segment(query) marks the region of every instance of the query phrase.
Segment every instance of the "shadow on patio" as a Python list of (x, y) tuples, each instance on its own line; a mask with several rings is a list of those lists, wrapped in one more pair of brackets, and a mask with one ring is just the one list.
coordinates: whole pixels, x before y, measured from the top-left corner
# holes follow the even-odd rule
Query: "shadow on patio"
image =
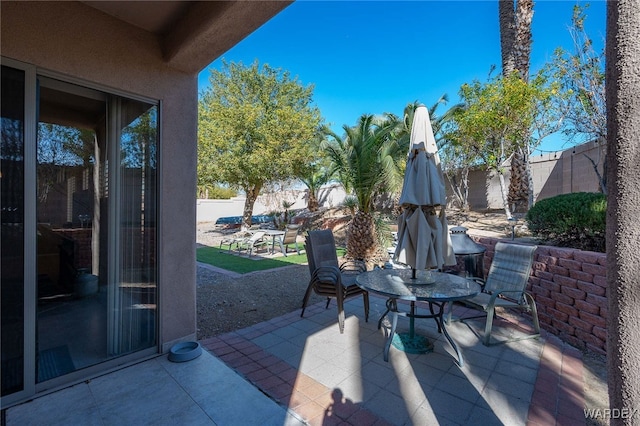
[[(489, 347), (483, 346), (478, 336), (483, 332), (483, 322), (453, 323), (447, 328), (462, 351), (465, 362), (463, 369), (458, 366), (452, 349), (431, 320), (416, 321), (416, 330), (434, 342), (434, 352), (420, 355), (408, 354), (391, 348), (389, 363), (383, 361), (384, 330), (377, 330), (377, 320), (385, 309), (384, 299), (371, 295), (370, 322), (364, 323), (360, 298), (344, 303), (347, 317), (344, 334), (339, 333), (334, 305), (325, 311), (323, 302), (309, 307), (304, 319), (297, 311), (248, 328), (201, 341), (203, 345), (270, 397), (313, 425), (342, 424), (481, 424), (486, 425), (585, 424), (581, 352), (544, 333), (540, 340), (528, 340)], [(454, 315), (459, 315), (465, 308), (455, 306)], [(528, 328), (527, 323), (512, 325)], [(409, 322), (400, 323), (399, 330)]]
[[(389, 362), (383, 362), (384, 331), (377, 330), (377, 319), (385, 309), (384, 298), (371, 296), (371, 322), (363, 322), (361, 301), (357, 298), (345, 302), (346, 319), (344, 335), (339, 333), (334, 305), (325, 311), (323, 302), (308, 307), (304, 318), (300, 318), (299, 310), (241, 330), (201, 341), (207, 351), (193, 361), (172, 363), (163, 355), (60, 390), (6, 410), (6, 425), (101, 424), (105, 425), (136, 424), (290, 425), (299, 424), (324, 425), (370, 425), (439, 424), (526, 425), (585, 424), (581, 352), (544, 333), (540, 340), (529, 340), (490, 347), (483, 346), (478, 336), (483, 324), (453, 323), (447, 328), (463, 353), (466, 365), (460, 369), (449, 344), (437, 331), (434, 320), (416, 321), (416, 331), (430, 338), (434, 344), (433, 352), (420, 355), (407, 354), (392, 347)], [(459, 315), (464, 308), (456, 307), (453, 315)], [(408, 325), (401, 320), (399, 330)]]

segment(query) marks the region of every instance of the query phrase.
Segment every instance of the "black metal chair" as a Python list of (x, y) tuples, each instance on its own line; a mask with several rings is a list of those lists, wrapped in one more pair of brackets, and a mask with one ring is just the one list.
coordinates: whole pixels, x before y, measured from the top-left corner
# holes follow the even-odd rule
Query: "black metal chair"
[(356, 275), (366, 270), (366, 263), (359, 261), (350, 261), (339, 265), (337, 257), (334, 235), (331, 230), (322, 230), (318, 231), (309, 231), (305, 240), (305, 249), (307, 256), (311, 278), (303, 300), (301, 318), (303, 315), (312, 292), (327, 297), (327, 309), (332, 298), (336, 298), (338, 308), (338, 320), (340, 333), (344, 333), (344, 323), (345, 319), (344, 308), (344, 302), (347, 298), (362, 295), (364, 301), (365, 321), (368, 321), (369, 311), (369, 298), (368, 292), (360, 288), (355, 282)]

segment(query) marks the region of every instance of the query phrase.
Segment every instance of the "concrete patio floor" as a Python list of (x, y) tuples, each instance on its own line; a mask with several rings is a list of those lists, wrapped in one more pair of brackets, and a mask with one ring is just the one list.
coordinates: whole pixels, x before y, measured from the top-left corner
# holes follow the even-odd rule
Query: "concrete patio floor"
[[(428, 337), (434, 344), (433, 352), (425, 354), (407, 354), (392, 347), (388, 363), (383, 360), (384, 330), (377, 330), (377, 321), (385, 308), (384, 299), (372, 295), (370, 321), (365, 323), (361, 298), (347, 300), (345, 334), (339, 334), (335, 304), (325, 310), (323, 303), (308, 307), (303, 319), (298, 310), (248, 328), (201, 341), (206, 351), (193, 361), (172, 364), (164, 355), (50, 394), (6, 410), (7, 425), (72, 424), (118, 425), (124, 424), (245, 425), (521, 425), (585, 425), (582, 353), (552, 335), (489, 347), (482, 346), (479, 336), (483, 331), (483, 321), (452, 322), (447, 329), (462, 351), (465, 367), (457, 366), (453, 349), (437, 329), (434, 320), (416, 320), (416, 332)], [(506, 331), (501, 337), (518, 334), (529, 329), (526, 320), (498, 320), (495, 325)], [(466, 314), (466, 308), (456, 306), (453, 316)], [(398, 328), (408, 328), (408, 319), (400, 318)]]

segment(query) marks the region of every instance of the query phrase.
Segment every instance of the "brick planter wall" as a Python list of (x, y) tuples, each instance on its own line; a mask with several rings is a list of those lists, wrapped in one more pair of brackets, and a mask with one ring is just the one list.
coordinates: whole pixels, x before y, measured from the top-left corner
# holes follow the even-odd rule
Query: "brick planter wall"
[[(534, 258), (533, 271), (526, 289), (533, 295), (536, 302), (540, 324), (547, 331), (558, 336), (567, 343), (579, 348), (586, 348), (601, 354), (606, 354), (607, 318), (607, 306), (606, 254), (602, 253), (539, 245)], [(477, 242), (487, 247), (484, 258), (484, 269), (487, 274), (493, 256), (495, 244), (501, 239), (481, 237), (473, 237)]]

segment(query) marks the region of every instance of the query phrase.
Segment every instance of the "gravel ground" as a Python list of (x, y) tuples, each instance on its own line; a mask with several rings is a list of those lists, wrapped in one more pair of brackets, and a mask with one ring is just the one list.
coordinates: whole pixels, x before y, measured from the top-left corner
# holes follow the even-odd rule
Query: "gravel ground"
[[(304, 264), (284, 267), (271, 270), (259, 271), (238, 276), (226, 274), (205, 266), (197, 266), (197, 297), (198, 339), (203, 339), (250, 326), (299, 309), (310, 278), (308, 266)], [(197, 229), (197, 244), (218, 247), (220, 239), (234, 232), (221, 229), (216, 229), (215, 225), (208, 223), (200, 223)], [(313, 293), (308, 304), (313, 304), (323, 299)]]
[[(310, 277), (307, 264), (289, 266), (272, 270), (254, 272), (234, 278), (201, 266), (198, 266), (197, 291), (198, 338), (201, 339), (236, 330), (300, 309)], [(310, 300), (310, 304), (323, 300), (314, 294)]]
[[(308, 266), (304, 264), (234, 276), (203, 266), (197, 266), (197, 328), (198, 340), (241, 329), (276, 317), (300, 309), (310, 276)], [(587, 351), (583, 355), (585, 386), (585, 408), (608, 408), (606, 357)], [(450, 224), (460, 225), (472, 229), (491, 231), (510, 235), (511, 230), (504, 225), (504, 215), (499, 213), (493, 215), (465, 213), (461, 219), (450, 220)], [(220, 239), (237, 231), (222, 229), (211, 223), (199, 223), (197, 227), (197, 244), (218, 247)], [(600, 426), (610, 424), (602, 419), (587, 419), (586, 424), (590, 426)], [(309, 305), (325, 300), (312, 293)]]

